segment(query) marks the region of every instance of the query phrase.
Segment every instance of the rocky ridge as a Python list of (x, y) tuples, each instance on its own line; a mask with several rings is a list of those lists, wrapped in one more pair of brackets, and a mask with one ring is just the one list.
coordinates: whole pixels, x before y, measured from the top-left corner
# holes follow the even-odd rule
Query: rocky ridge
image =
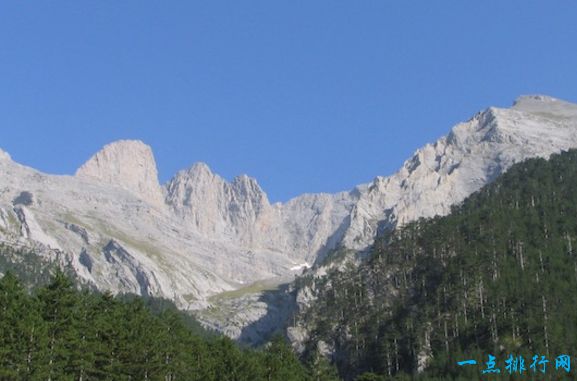
[(469, 195), (497, 177), (515, 163), (531, 157), (547, 157), (554, 153), (577, 146), (577, 105), (546, 96), (525, 96), (517, 99), (513, 107), (506, 109), (492, 107), (477, 114), (468, 121), (454, 126), (448, 135), (418, 150), (394, 175), (387, 177), (376, 177), (372, 183), (358, 188), (359, 196), (350, 215), (351, 220), (342, 242), (346, 248), (363, 249), (372, 243), (379, 229), (391, 228), (420, 218), (448, 214), (451, 206), (461, 202)]
[[(318, 262), (333, 249), (340, 247), (361, 250), (370, 246), (378, 232), (419, 218), (448, 213), (450, 208), (509, 168), (514, 163), (534, 156), (547, 157), (553, 153), (577, 146), (577, 105), (544, 96), (520, 97), (511, 109), (490, 108), (454, 127), (448, 135), (420, 149), (394, 174), (388, 177), (376, 177), (372, 182), (338, 194), (306, 194), (284, 203), (271, 204), (256, 180), (244, 175), (229, 182), (212, 172), (206, 164), (199, 163), (178, 173), (164, 187), (158, 183), (156, 166), (151, 148), (139, 141), (120, 141), (107, 145), (78, 170), (75, 176), (56, 176), (44, 174), (14, 162), (6, 152), (0, 151), (0, 240), (17, 245), (33, 246), (39, 252), (53, 253), (74, 268), (80, 278), (101, 289), (166, 297), (186, 309), (204, 308), (210, 305), (209, 296), (244, 287), (257, 280), (293, 276), (302, 268)], [(20, 205), (17, 201), (24, 191), (33, 196), (29, 205)]]

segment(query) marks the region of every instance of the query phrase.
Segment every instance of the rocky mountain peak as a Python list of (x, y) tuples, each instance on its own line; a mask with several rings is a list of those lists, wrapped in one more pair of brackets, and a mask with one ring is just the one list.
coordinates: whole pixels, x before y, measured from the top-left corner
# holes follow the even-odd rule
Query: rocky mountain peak
[(360, 195), (351, 215), (351, 221), (343, 240), (345, 247), (363, 249), (370, 245), (381, 227), (395, 227), (419, 218), (448, 214), (451, 206), (459, 203), (466, 197), (497, 177), (515, 163), (531, 157), (547, 157), (551, 154), (577, 146), (577, 105), (546, 96), (534, 95), (517, 98), (514, 108), (508, 109), (491, 107), (477, 114), (466, 122), (457, 124), (447, 136), (421, 148), (405, 163), (399, 172), (378, 182), (374, 182), (367, 190), (360, 189)]
[(151, 148), (139, 140), (121, 140), (106, 145), (76, 171), (76, 177), (119, 187), (129, 191), (155, 207), (164, 205), (162, 193), (158, 180), (158, 174), (155, 160)]
[(206, 163), (202, 162), (198, 162), (194, 164), (186, 171), (185, 172), (187, 173), (188, 177), (195, 178), (209, 177), (214, 176), (214, 174)]
[(260, 199), (268, 200), (266, 195), (258, 183), (256, 179), (244, 174), (234, 178), (231, 184), (238, 194), (249, 196)]
[(183, 206), (187, 208), (194, 207), (195, 209), (197, 203), (204, 203), (208, 202), (207, 200), (212, 199), (225, 185), (226, 181), (211, 171), (207, 164), (199, 162), (193, 165), (188, 169), (179, 171), (166, 185), (166, 202), (178, 211)]
[(244, 175), (236, 177), (231, 183), (218, 175), (213, 173), (205, 163), (197, 163), (187, 170), (181, 171), (166, 185), (166, 202), (174, 212), (184, 218), (195, 230), (204, 235), (213, 238), (231, 237), (238, 239), (249, 236), (258, 215), (269, 206), (267, 196), (254, 179)]
[(513, 105), (512, 109), (518, 111), (533, 114), (545, 119), (555, 120), (559, 122), (563, 122), (577, 117), (577, 105), (569, 102), (548, 96), (542, 95), (528, 95), (517, 98)]
[(521, 95), (514, 101), (513, 106), (515, 108), (523, 107), (523, 106), (531, 104), (548, 104), (562, 102), (564, 102), (556, 98), (545, 95), (533, 94), (528, 95)]

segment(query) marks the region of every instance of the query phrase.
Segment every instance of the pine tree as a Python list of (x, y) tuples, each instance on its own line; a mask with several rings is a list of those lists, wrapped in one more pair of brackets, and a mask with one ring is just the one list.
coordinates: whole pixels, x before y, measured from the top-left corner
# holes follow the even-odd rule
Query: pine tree
[(26, 317), (26, 313), (28, 301), (28, 297), (18, 281), (11, 273), (7, 273), (0, 281), (0, 378), (5, 379), (15, 379), (26, 373), (27, 363), (24, 355), (27, 351), (26, 339), (29, 333), (27, 329), (28, 324), (23, 322)]
[(41, 355), (42, 357), (38, 373), (48, 381), (71, 379), (74, 367), (73, 363), (79, 354), (77, 350), (81, 338), (73, 323), (75, 306), (77, 302), (77, 295), (69, 278), (60, 271), (55, 274), (51, 283), (46, 287), (40, 290), (38, 294), (42, 316), (47, 328), (47, 346)]

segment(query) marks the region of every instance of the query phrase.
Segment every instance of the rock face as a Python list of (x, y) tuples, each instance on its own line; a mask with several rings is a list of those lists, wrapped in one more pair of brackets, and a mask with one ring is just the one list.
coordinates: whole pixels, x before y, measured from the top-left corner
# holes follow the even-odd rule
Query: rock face
[(60, 246), (54, 238), (45, 233), (32, 212), (24, 205), (14, 207), (14, 211), (20, 223), (22, 237), (42, 244), (51, 249), (61, 250)]
[(152, 151), (149, 146), (140, 141), (130, 141), (124, 140), (108, 144), (77, 170), (76, 174), (77, 178), (96, 180), (103, 184), (121, 187), (148, 202), (152, 205), (163, 206), (163, 195), (159, 184), (156, 163)]
[[(454, 127), (448, 135), (420, 149), (394, 174), (388, 177), (376, 177), (373, 182), (339, 194), (305, 194), (284, 203), (270, 204), (265, 193), (254, 179), (243, 175), (230, 182), (211, 172), (207, 165), (200, 163), (180, 172), (162, 188), (158, 183), (156, 164), (150, 147), (139, 141), (119, 141), (106, 146), (81, 167), (73, 177), (47, 175), (13, 162), (7, 154), (0, 150), (0, 240), (16, 245), (33, 247), (38, 252), (59, 252), (59, 258), (67, 258), (81, 278), (99, 288), (119, 292), (132, 292), (170, 298), (183, 308), (195, 309), (207, 306), (210, 296), (260, 280), (278, 277), (291, 278), (300, 269), (316, 262), (332, 249), (342, 246), (353, 249), (363, 249), (370, 245), (379, 231), (423, 217), (449, 213), (450, 208), (509, 168), (513, 163), (535, 156), (546, 157), (553, 153), (577, 146), (577, 105), (544, 96), (520, 97), (510, 109), (490, 108)], [(32, 203), (12, 203), (29, 192)]]
[(188, 170), (180, 171), (167, 185), (167, 203), (175, 213), (190, 224), (190, 228), (207, 237), (218, 239), (234, 238), (239, 239), (241, 243), (248, 243), (252, 241), (251, 228), (269, 212), (270, 207), (267, 197), (255, 180), (245, 175), (237, 177), (230, 184), (219, 176), (212, 173), (207, 165), (203, 163), (197, 163)]
[(448, 214), (451, 206), (458, 203), (505, 171), (514, 163), (532, 157), (548, 157), (553, 153), (577, 147), (577, 105), (544, 96), (526, 96), (519, 98), (511, 109), (490, 108), (477, 114), (467, 122), (456, 125), (448, 135), (416, 151), (397, 173), (388, 177), (378, 177), (370, 184), (358, 188), (360, 196), (351, 213), (351, 220), (342, 242), (345, 247), (363, 249), (372, 243), (379, 229), (388, 228), (424, 217)]
[(271, 205), (256, 180), (245, 175), (238, 176), (230, 183), (219, 176), (212, 173), (205, 163), (197, 163), (189, 169), (178, 173), (166, 186), (166, 201), (171, 211), (187, 225), (188, 229), (208, 238), (232, 243), (250, 250), (268, 250), (278, 252), (291, 259), (297, 265), (314, 261), (319, 256), (338, 245), (343, 223), (352, 207), (353, 196), (347, 193), (333, 195), (325, 194), (306, 195), (300, 196), (284, 204)]

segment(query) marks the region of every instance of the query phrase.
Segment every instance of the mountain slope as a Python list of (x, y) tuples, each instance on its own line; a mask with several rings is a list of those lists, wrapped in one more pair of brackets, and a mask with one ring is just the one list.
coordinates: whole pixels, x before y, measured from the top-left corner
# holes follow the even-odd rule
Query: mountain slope
[(417, 151), (395, 175), (376, 178), (371, 184), (361, 185), (350, 191), (336, 194), (306, 194), (284, 203), (270, 204), (266, 195), (253, 178), (242, 175), (229, 182), (214, 173), (203, 163), (180, 172), (163, 187), (159, 184), (153, 155), (149, 147), (139, 141), (119, 141), (106, 146), (78, 170), (76, 176), (56, 176), (44, 174), (16, 163), (6, 153), (0, 152), (0, 239), (10, 245), (32, 248), (45, 258), (71, 267), (84, 282), (115, 292), (128, 292), (169, 298), (185, 309), (207, 308), (209, 296), (247, 286), (251, 282), (273, 278), (289, 280), (303, 268), (320, 262), (330, 251), (340, 247), (363, 249), (371, 245), (377, 232), (405, 224), (416, 219), (449, 212), (450, 207), (495, 178), (514, 163), (530, 157), (543, 157), (577, 145), (577, 105), (547, 97), (532, 96), (520, 98), (512, 109), (491, 108), (454, 127), (449, 135)]
[(425, 217), (447, 214), (452, 206), (497, 177), (515, 163), (531, 157), (547, 157), (552, 153), (576, 147), (577, 137), (577, 105), (544, 96), (519, 97), (511, 109), (490, 108), (477, 114), (467, 122), (456, 125), (447, 136), (418, 150), (411, 159), (407, 160), (397, 173), (389, 177), (378, 177), (369, 185), (360, 189), (360, 196), (351, 214), (351, 221), (343, 240), (344, 247), (363, 249), (371, 244), (380, 227), (389, 228)]
[[(497, 356), (502, 373), (506, 373), (503, 361), (511, 354), (524, 356), (528, 366), (533, 355), (541, 354), (553, 359), (562, 353), (574, 353), (577, 348), (577, 312), (575, 308), (577, 284), (577, 257), (575, 251), (577, 229), (577, 149), (550, 157), (549, 161), (532, 159), (516, 165), (494, 182), (468, 198), (448, 216), (419, 220), (380, 237), (369, 259), (358, 267), (331, 270), (326, 277), (308, 277), (301, 280), (302, 291), (314, 289), (317, 296), (315, 303), (301, 310), (296, 319), (298, 325), (311, 331), (306, 350), (313, 354), (319, 349), (332, 355), (343, 375), (349, 378), (364, 371), (371, 371), (386, 375), (414, 374), (451, 378), (479, 379), (488, 354)], [(459, 368), (456, 362), (475, 358), (479, 367)]]

